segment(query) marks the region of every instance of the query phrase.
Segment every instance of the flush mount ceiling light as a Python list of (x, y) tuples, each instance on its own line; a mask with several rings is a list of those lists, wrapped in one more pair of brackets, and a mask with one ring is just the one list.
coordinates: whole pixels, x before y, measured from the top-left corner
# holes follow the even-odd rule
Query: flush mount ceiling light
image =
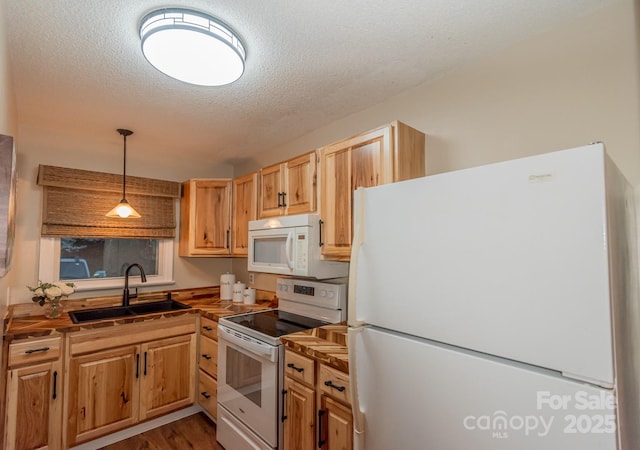
[(119, 204), (106, 214), (107, 217), (124, 218), (141, 218), (140, 214), (130, 205), (126, 199), (126, 138), (132, 134), (132, 131), (124, 129), (117, 129), (118, 133), (123, 136), (124, 141), (123, 174), (123, 178), (122, 198)]
[(201, 12), (178, 8), (170, 8), (153, 11), (142, 19), (139, 31), (142, 44), (142, 51), (146, 59), (158, 70), (173, 78), (192, 84), (204, 86), (220, 86), (234, 82), (243, 74), (246, 54), (243, 44), (233, 30), (221, 21)]

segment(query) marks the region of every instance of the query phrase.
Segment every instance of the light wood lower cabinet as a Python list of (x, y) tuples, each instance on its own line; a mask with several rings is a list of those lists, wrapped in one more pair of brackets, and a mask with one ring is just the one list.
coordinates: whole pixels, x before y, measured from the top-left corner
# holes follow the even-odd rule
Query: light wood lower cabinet
[(69, 393), (68, 442), (70, 446), (131, 426), (138, 422), (139, 394), (138, 382), (139, 378), (139, 346), (135, 345), (70, 358), (69, 375), (71, 389)]
[(310, 450), (315, 448), (314, 440), (315, 432), (315, 390), (295, 381), (291, 377), (286, 377), (284, 387), (286, 394), (285, 398), (286, 402), (284, 428), (284, 450)]
[(353, 418), (351, 409), (336, 401), (326, 394), (322, 394), (320, 398), (320, 407), (318, 414), (319, 438), (318, 447), (327, 450), (353, 450)]
[(61, 448), (62, 404), (62, 371), (60, 346), (61, 337), (42, 339), (32, 339), (9, 345), (9, 357), (6, 388), (6, 400), (4, 448), (8, 450), (57, 449)]
[(199, 367), (198, 374), (198, 404), (215, 420), (217, 420), (217, 361), (218, 357), (217, 326), (217, 322), (201, 316), (200, 321), (200, 327), (198, 351), (197, 359)]
[(195, 400), (195, 366), (196, 336), (193, 334), (142, 344), (141, 349), (142, 357), (141, 368), (142, 373), (140, 386), (141, 390), (140, 406), (140, 421), (163, 415), (171, 411), (193, 404)]
[(353, 421), (350, 403), (349, 375), (334, 368), (287, 349), (285, 353), (285, 393), (284, 450), (310, 450), (318, 448), (325, 450), (351, 450), (353, 446)]
[(71, 333), (67, 335), (68, 354), (66, 364), (68, 376), (66, 385), (68, 394), (65, 404), (66, 429), (63, 439), (65, 449), (189, 405), (195, 401), (195, 380), (196, 318), (194, 314), (151, 321)]

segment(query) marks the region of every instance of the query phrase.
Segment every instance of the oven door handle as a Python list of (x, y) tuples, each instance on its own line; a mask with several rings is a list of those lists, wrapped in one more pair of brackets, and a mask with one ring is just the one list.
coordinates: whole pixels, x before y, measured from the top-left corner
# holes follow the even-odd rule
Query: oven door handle
[(273, 362), (277, 362), (277, 348), (265, 343), (263, 343), (253, 339), (240, 337), (240, 333), (220, 325), (219, 326), (219, 338), (221, 337), (228, 342), (233, 344), (258, 356)]

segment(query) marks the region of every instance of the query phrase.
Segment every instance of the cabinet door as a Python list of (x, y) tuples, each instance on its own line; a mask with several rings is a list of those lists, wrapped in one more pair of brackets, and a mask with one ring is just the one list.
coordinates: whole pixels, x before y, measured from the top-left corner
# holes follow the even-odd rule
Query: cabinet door
[(5, 449), (10, 450), (45, 449), (58, 449), (61, 445), (62, 407), (60, 362), (56, 361), (15, 369), (8, 371), (7, 386), (7, 398), (5, 436)]
[(260, 170), (259, 181), (259, 198), (258, 205), (260, 218), (264, 218), (278, 216), (283, 214), (282, 203), (283, 182), (282, 181), (282, 164), (276, 164)]
[(193, 404), (195, 400), (195, 364), (196, 360), (195, 345), (195, 333), (143, 344), (141, 348), (140, 375), (140, 386), (141, 396), (140, 419), (143, 420), (162, 415), (174, 410)]
[(316, 188), (316, 153), (312, 152), (288, 161), (286, 164), (284, 196), (283, 201), (286, 208), (286, 214), (288, 215), (312, 212), (316, 211), (316, 199), (317, 195)]
[(324, 442), (320, 448), (327, 450), (353, 450), (353, 421), (351, 409), (335, 401), (326, 395), (322, 395), (320, 400), (321, 404), (321, 408), (319, 411), (319, 421), (318, 426), (322, 426), (321, 437)]
[(232, 255), (248, 255), (248, 222), (257, 218), (257, 172), (233, 179), (233, 212)]
[(284, 450), (311, 450), (315, 448), (315, 391), (288, 377), (285, 377), (284, 387), (286, 391), (285, 399), (286, 405), (285, 410), (286, 418), (284, 422)]
[(67, 439), (70, 446), (81, 443), (135, 424), (138, 420), (139, 391), (137, 382), (140, 372), (138, 346), (128, 346), (111, 350), (71, 357), (69, 366), (68, 421)]
[(369, 187), (392, 182), (391, 157), (391, 127), (389, 126), (322, 148), (321, 153), (321, 203), (322, 237), (323, 245), (321, 254), (329, 259), (348, 260), (350, 256), (352, 237), (353, 191), (359, 187)]
[(231, 180), (216, 180), (196, 179), (183, 184), (184, 194), (181, 205), (180, 256), (190, 256), (229, 255), (231, 250), (230, 236), (231, 230), (231, 196), (232, 184)]

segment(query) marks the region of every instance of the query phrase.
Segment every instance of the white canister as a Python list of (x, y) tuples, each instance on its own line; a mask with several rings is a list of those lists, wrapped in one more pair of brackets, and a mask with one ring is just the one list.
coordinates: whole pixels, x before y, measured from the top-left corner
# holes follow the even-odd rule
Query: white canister
[(244, 292), (244, 303), (247, 304), (255, 304), (256, 300), (256, 290), (253, 288), (246, 288)]
[(236, 278), (234, 274), (227, 273), (221, 275), (220, 280), (220, 300), (232, 300), (233, 296), (233, 286), (235, 282)]
[(243, 297), (244, 291), (246, 287), (245, 283), (239, 281), (233, 284), (233, 302), (243, 302)]

